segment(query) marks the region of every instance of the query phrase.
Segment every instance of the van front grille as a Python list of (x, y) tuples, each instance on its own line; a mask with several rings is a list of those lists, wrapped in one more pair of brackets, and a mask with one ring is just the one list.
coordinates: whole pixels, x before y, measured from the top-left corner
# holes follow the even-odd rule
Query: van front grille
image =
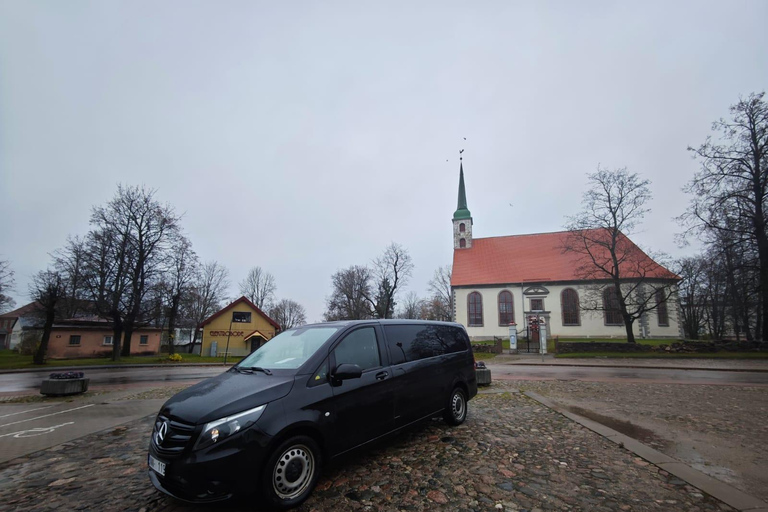
[[(152, 441), (153, 445), (159, 454), (168, 457), (179, 456), (189, 444), (194, 432), (196, 426), (172, 420), (163, 416), (158, 416), (156, 420), (152, 435)], [(165, 423), (164, 435), (161, 442), (158, 435), (161, 430)]]

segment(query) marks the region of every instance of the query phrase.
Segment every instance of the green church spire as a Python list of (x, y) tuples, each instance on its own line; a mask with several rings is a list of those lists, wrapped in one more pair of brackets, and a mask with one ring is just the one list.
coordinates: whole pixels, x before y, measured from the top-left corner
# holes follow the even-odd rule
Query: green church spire
[(460, 174), (457, 209), (454, 214), (453, 217), (454, 220), (465, 219), (471, 219), (471, 214), (467, 207), (466, 193), (465, 188), (463, 170), (463, 162), (460, 162)]

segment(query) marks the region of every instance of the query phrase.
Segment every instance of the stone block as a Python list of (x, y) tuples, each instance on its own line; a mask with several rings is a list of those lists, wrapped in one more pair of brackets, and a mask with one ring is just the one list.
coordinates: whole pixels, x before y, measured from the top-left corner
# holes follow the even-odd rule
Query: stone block
[(43, 379), (41, 386), (40, 393), (49, 396), (61, 396), (77, 394), (87, 391), (90, 378), (78, 378), (76, 379)]
[(477, 384), (481, 386), (484, 385), (491, 385), (491, 373), (490, 369), (483, 368), (476, 369)]

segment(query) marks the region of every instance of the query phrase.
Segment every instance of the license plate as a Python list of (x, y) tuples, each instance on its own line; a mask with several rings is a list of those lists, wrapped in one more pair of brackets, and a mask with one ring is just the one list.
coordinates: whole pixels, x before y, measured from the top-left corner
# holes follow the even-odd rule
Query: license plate
[(160, 461), (155, 458), (151, 455), (148, 455), (148, 464), (150, 468), (162, 476), (165, 476), (166, 463)]

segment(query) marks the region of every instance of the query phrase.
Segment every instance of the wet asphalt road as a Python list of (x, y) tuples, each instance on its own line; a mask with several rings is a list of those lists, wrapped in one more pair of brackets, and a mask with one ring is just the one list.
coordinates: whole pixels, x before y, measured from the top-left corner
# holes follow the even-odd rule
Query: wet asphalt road
[[(489, 364), (493, 378), (500, 379), (544, 380), (573, 380), (597, 382), (621, 382), (724, 385), (751, 386), (768, 386), (768, 372), (708, 370), (693, 370), (646, 368), (552, 366), (497, 365)], [(90, 389), (102, 387), (109, 388), (136, 385), (149, 386), (153, 384), (164, 385), (174, 382), (192, 382), (217, 375), (226, 370), (222, 366), (215, 367), (152, 367), (148, 368), (84, 369), (85, 374), (90, 379)], [(13, 393), (27, 393), (38, 389), (42, 380), (47, 377), (48, 372), (24, 372), (0, 374), (0, 392), (7, 395)]]
[[(86, 377), (90, 379), (89, 388), (125, 386), (135, 384), (150, 385), (154, 383), (164, 385), (173, 382), (196, 381), (215, 376), (227, 370), (222, 366), (214, 367), (156, 367), (134, 368), (98, 369), (83, 368), (79, 370), (84, 372)], [(47, 378), (49, 372), (21, 372), (0, 374), (0, 393), (27, 393), (33, 390), (38, 390), (43, 379)], [(51, 373), (58, 370), (51, 369)]]
[(603, 367), (524, 365), (498, 365), (488, 364), (494, 379), (537, 380), (575, 380), (589, 382), (661, 383), (670, 384), (724, 385), (747, 386), (768, 386), (768, 372), (679, 369)]

